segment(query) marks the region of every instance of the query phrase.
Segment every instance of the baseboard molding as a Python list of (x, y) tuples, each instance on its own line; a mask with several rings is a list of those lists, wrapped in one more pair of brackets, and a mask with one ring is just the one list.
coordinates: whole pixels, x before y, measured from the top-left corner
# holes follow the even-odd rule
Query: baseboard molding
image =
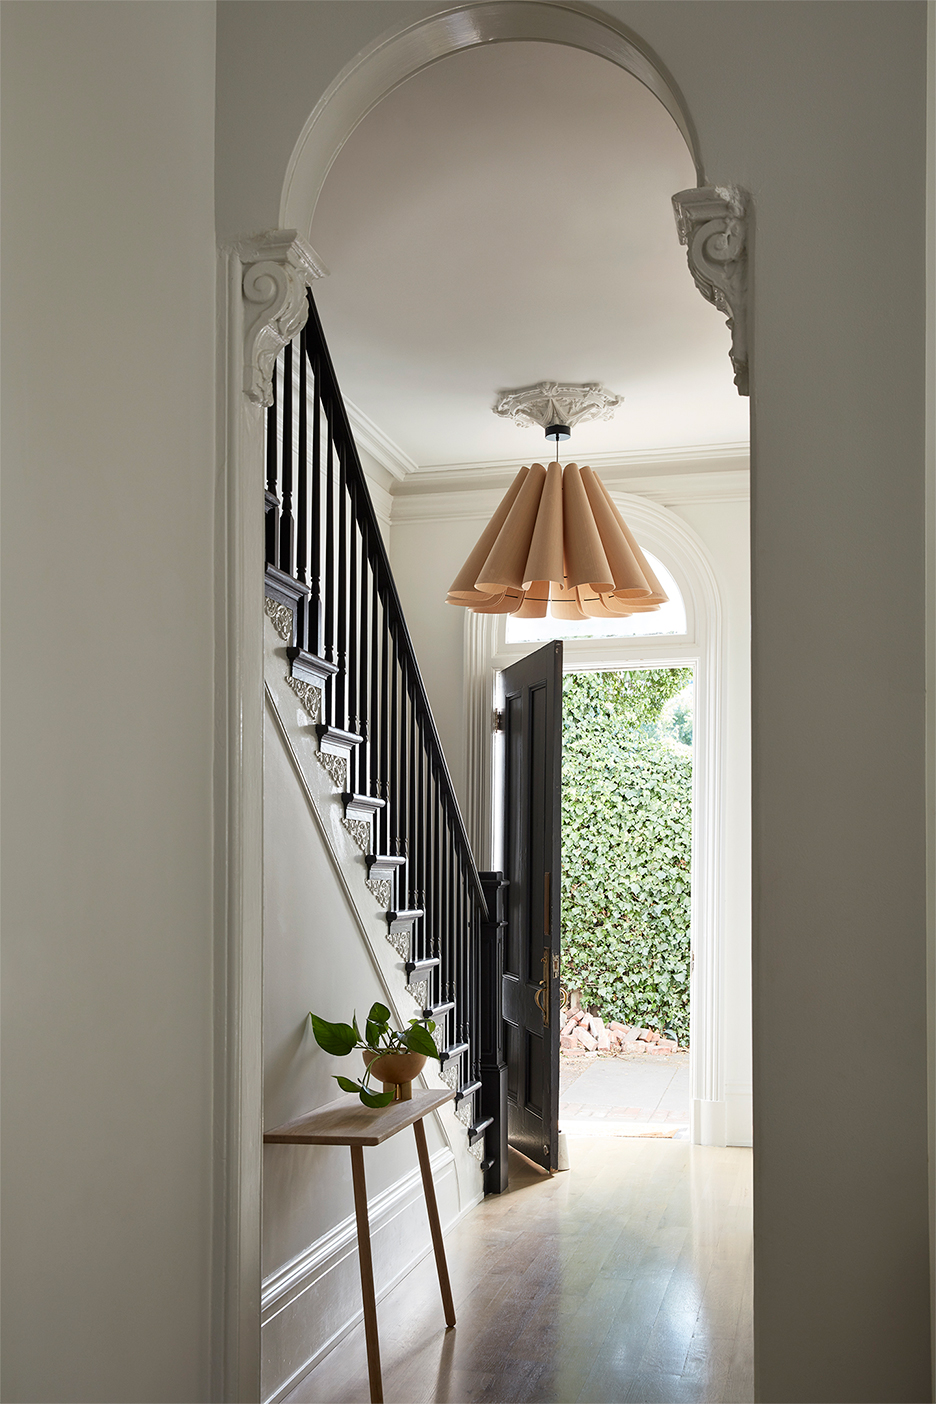
[(726, 1126), (726, 1142), (727, 1146), (749, 1147), (753, 1146), (753, 1101), (752, 1084), (747, 1082), (727, 1082), (725, 1086)]
[(691, 1124), (690, 1137), (693, 1144), (721, 1147), (726, 1146), (726, 1103), (722, 1100), (697, 1099), (693, 1100), (691, 1110)]
[[(279, 1404), (320, 1361), (362, 1320), (355, 1220), (352, 1214), (263, 1281), (261, 1295), (261, 1344), (263, 1379), (261, 1397), (265, 1404)], [(415, 1169), (368, 1202), (377, 1296), (380, 1301), (432, 1251), (419, 1172)], [(460, 1212), (451, 1212), (458, 1201), (455, 1156), (446, 1146), (431, 1156), (434, 1183), (446, 1233), (484, 1197), (480, 1194)]]

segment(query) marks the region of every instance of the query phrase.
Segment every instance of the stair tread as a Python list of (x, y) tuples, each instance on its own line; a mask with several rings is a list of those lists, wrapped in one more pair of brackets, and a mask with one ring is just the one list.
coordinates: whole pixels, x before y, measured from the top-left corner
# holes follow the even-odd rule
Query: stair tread
[(436, 957), (431, 958), (425, 958), (417, 960), (411, 960), (406, 963), (408, 970), (425, 969), (434, 969), (440, 965), (440, 960)]
[(323, 682), (326, 677), (332, 676), (338, 672), (338, 667), (327, 659), (308, 652), (296, 646), (289, 646), (287, 650), (287, 656), (290, 662), (292, 676), (315, 682)]
[(414, 921), (422, 918), (425, 914), (422, 909), (409, 909), (411, 910), (388, 911), (387, 918), (391, 923), (398, 922), (405, 922)]
[(363, 736), (321, 723), (317, 727), (320, 745), (324, 743), (338, 746), (345, 750), (350, 750), (363, 742)]
[(362, 810), (368, 809), (374, 812), (385, 807), (386, 799), (349, 792), (342, 792), (342, 798), (346, 811), (350, 808), (356, 808)]
[(435, 1019), (443, 1016), (456, 1007), (455, 1001), (444, 1001), (424, 1009), (424, 1017)]

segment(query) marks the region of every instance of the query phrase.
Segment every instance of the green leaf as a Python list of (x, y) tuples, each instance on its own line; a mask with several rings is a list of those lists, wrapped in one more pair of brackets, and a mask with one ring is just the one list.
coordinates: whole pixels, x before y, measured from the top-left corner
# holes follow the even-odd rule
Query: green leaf
[(348, 1024), (338, 1023), (330, 1023), (320, 1018), (310, 1011), (310, 1018), (315, 1039), (323, 1050), (335, 1056), (347, 1056), (359, 1041), (354, 1028)]
[(389, 1105), (393, 1101), (394, 1095), (392, 1091), (384, 1093), (378, 1093), (367, 1091), (362, 1088), (360, 1092), (360, 1099), (363, 1104), (370, 1107), (381, 1107)]
[(391, 1016), (390, 1010), (380, 1002), (375, 1002), (372, 1006), (367, 1017), (368, 1021), (378, 1024), (388, 1024)]
[(423, 1054), (428, 1057), (439, 1057), (439, 1052), (431, 1035), (425, 1028), (417, 1024), (409, 1028), (404, 1035), (404, 1041), (406, 1046), (410, 1051)]
[(338, 1075), (334, 1075), (335, 1079), (340, 1087), (347, 1092), (357, 1092), (361, 1090), (361, 1085), (360, 1083), (346, 1077)]

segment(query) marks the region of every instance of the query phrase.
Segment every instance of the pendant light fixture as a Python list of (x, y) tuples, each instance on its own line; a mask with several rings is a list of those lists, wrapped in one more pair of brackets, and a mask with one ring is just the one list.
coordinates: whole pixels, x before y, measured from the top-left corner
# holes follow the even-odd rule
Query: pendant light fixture
[(590, 467), (559, 463), (559, 443), (569, 439), (573, 425), (586, 419), (609, 418), (620, 400), (598, 386), (562, 386), (547, 382), (501, 398), (494, 411), (523, 425), (540, 424), (555, 447), (555, 460), (546, 467), (538, 463), (521, 469), (449, 590), (447, 602), (484, 614), (513, 614), (523, 618), (545, 618), (548, 612), (560, 620), (609, 619), (658, 610), (668, 599), (600, 478)]

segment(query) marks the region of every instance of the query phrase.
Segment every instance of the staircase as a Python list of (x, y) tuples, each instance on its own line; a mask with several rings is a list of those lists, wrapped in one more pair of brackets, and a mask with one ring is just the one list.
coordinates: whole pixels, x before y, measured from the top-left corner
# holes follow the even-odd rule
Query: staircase
[(316, 725), (319, 760), (342, 799), (344, 826), (361, 852), (368, 887), (385, 914), (387, 939), (403, 962), (409, 991), (424, 1014), (435, 1020), (443, 1078), (456, 1094), (456, 1111), (474, 1155), (483, 1160), (484, 1134), (492, 1122), (476, 1111), (480, 1080), (479, 942), (485, 899), (317, 312), (310, 292), (308, 323), (278, 358), (266, 433), (266, 614), (287, 646), (288, 684)]

